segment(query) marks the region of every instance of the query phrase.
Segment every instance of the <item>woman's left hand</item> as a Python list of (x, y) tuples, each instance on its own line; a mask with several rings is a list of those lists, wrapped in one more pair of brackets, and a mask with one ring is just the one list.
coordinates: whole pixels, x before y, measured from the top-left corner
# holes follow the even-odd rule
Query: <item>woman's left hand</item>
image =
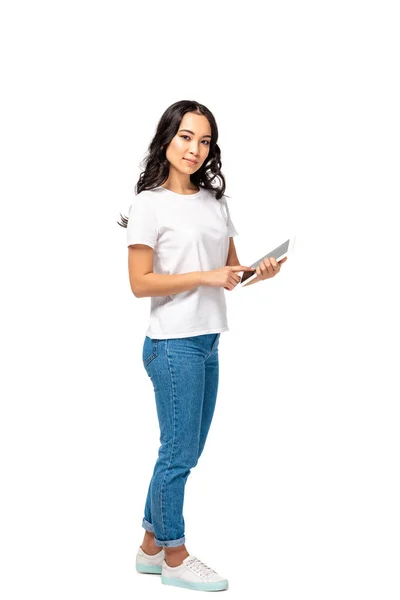
[(287, 256), (280, 261), (278, 263), (275, 258), (271, 257), (272, 258), (265, 258), (259, 265), (256, 269), (257, 276), (253, 281), (260, 281), (268, 279), (274, 277), (280, 270), (281, 265), (287, 260)]

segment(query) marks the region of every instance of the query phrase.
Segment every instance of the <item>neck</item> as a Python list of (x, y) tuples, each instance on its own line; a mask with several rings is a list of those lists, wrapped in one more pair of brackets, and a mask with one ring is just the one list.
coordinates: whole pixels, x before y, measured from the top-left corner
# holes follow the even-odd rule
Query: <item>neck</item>
[(179, 194), (183, 194), (191, 192), (196, 192), (200, 189), (194, 184), (190, 181), (190, 176), (184, 173), (181, 173), (171, 168), (167, 179), (162, 185), (162, 187)]

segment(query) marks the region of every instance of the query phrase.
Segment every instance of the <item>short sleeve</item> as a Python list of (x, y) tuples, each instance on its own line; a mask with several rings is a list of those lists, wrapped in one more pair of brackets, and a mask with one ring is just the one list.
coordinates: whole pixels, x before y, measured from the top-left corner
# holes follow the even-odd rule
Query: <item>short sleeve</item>
[(139, 194), (134, 197), (134, 199), (129, 209), (127, 229), (127, 245), (140, 244), (149, 245), (154, 249), (157, 241), (158, 231), (156, 215), (150, 198), (146, 195)]
[(226, 220), (228, 228), (228, 236), (231, 237), (238, 235), (238, 233), (232, 221), (228, 204), (225, 196), (224, 195), (221, 199), (221, 200), (225, 209), (226, 215)]

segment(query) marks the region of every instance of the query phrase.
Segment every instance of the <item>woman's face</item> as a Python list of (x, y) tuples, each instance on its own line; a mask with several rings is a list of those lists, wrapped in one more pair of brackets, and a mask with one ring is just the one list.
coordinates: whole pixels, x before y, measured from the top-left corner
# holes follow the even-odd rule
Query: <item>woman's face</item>
[[(180, 125), (176, 134), (169, 144), (166, 151), (166, 156), (171, 165), (181, 172), (190, 175), (198, 170), (202, 165), (206, 159), (209, 153), (209, 147), (211, 140), (211, 128), (209, 122), (205, 116), (192, 113), (186, 113), (182, 119)], [(185, 159), (190, 159), (195, 162), (190, 162)]]

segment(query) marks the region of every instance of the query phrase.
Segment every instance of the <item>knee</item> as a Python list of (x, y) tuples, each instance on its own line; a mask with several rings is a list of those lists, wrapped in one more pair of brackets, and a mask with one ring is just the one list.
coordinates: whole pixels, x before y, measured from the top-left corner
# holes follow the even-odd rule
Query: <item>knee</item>
[(198, 453), (198, 446), (191, 448), (177, 448), (173, 461), (176, 467), (189, 471), (197, 465), (199, 456)]
[(159, 462), (163, 464), (166, 467), (177, 469), (182, 472), (189, 471), (197, 465), (200, 454), (199, 453), (199, 445), (191, 440), (185, 439), (174, 439), (162, 444), (159, 450)]

